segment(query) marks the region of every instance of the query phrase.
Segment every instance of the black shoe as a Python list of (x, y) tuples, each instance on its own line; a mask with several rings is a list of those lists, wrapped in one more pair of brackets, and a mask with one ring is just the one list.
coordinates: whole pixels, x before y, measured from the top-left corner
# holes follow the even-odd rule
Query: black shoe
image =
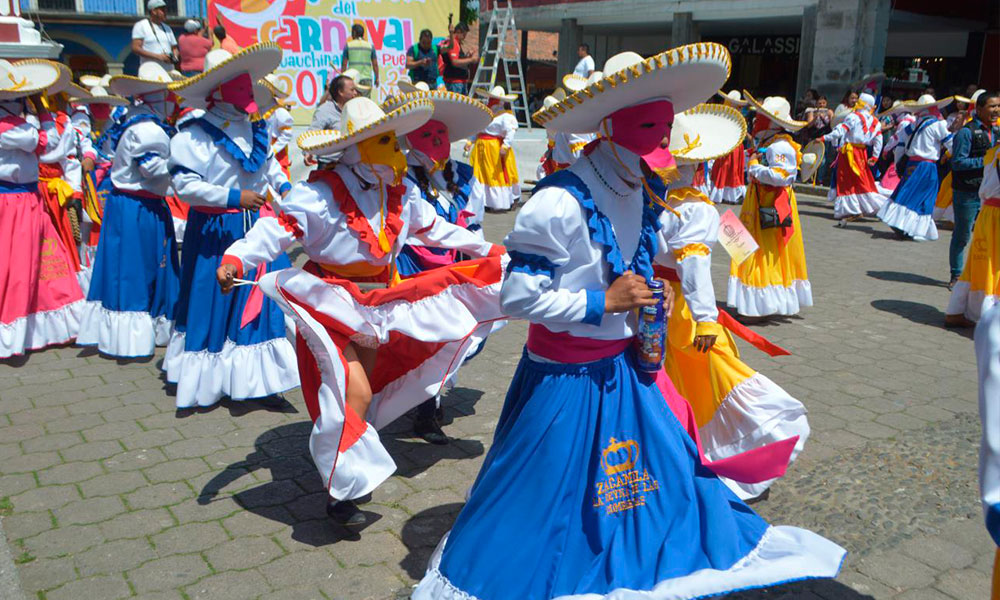
[(763, 501), (769, 500), (770, 495), (770, 487), (764, 491), (764, 492), (757, 496), (749, 499), (744, 502), (749, 506)]
[(352, 500), (336, 501), (330, 500), (327, 505), (326, 510), (327, 515), (336, 522), (347, 527), (359, 527), (367, 524), (367, 517), (357, 506)]
[(449, 439), (442, 429), (439, 423), (435, 417), (431, 416), (430, 418), (419, 418), (414, 421), (414, 433), (425, 441), (435, 445), (445, 445), (449, 443)]
[(949, 291), (953, 290), (954, 286), (955, 286), (959, 279), (959, 277), (957, 276), (953, 276), (947, 286), (947, 288)]

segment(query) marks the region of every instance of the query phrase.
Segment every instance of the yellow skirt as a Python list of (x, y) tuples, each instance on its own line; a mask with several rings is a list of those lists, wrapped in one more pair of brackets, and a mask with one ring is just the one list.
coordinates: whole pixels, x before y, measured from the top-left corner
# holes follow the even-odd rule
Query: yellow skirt
[(962, 274), (953, 289), (946, 312), (949, 315), (963, 314), (970, 320), (977, 321), (983, 311), (995, 304), (1000, 293), (1000, 239), (1000, 206), (985, 202), (977, 217)]
[(519, 183), (516, 160), (512, 148), (507, 154), (506, 158), (501, 159), (500, 154), (501, 142), (499, 138), (480, 136), (476, 141), (470, 155), (470, 159), (476, 180), (488, 187), (510, 187)]
[(953, 211), (949, 211), (953, 201), (952, 190), (952, 172), (949, 170), (947, 174), (941, 182), (936, 198), (933, 216), (933, 220), (954, 221)]
[(794, 191), (789, 187), (787, 191), (790, 205), (793, 233), (786, 243), (782, 243), (782, 228), (761, 229), (758, 209), (773, 207), (781, 189), (752, 180), (742, 207), (740, 219), (760, 247), (757, 251), (741, 264), (731, 263), (727, 303), (736, 309), (739, 314), (748, 316), (787, 315), (797, 314), (801, 306), (812, 306), (812, 295), (808, 277), (802, 230)]

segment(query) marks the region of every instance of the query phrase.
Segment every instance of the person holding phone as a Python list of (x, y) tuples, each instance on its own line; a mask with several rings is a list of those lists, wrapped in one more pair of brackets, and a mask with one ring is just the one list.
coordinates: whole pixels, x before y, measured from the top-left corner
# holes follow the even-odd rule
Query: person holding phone
[(165, 23), (166, 15), (166, 4), (164, 0), (149, 0), (147, 7), (147, 18), (136, 23), (133, 27), (131, 49), (140, 59), (140, 65), (152, 61), (156, 62), (169, 71), (180, 61), (177, 41), (171, 28)]
[(438, 76), (438, 50), (433, 44), (433, 35), (430, 29), (425, 29), (420, 32), (419, 41), (410, 48), (407, 54), (406, 65), (410, 79), (413, 84), (424, 82), (432, 89), (436, 88)]

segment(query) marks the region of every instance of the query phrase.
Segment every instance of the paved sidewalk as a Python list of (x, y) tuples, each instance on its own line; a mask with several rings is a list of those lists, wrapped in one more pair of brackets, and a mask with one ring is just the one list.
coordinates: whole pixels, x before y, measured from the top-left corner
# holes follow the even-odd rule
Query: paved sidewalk
[[(252, 404), (226, 403), (212, 411), (177, 419), (170, 390), (159, 377), (158, 362), (116, 362), (70, 346), (0, 363), (0, 516), (25, 595), (46, 600), (287, 598), (400, 599), (422, 574), (433, 547), (450, 526), (483, 459), (525, 336), (524, 323), (513, 323), (489, 340), (484, 353), (462, 371), (459, 384), (444, 400), (451, 445), (437, 448), (410, 437), (407, 417), (382, 433), (400, 471), (377, 490), (365, 508), (380, 519), (358, 536), (331, 524), (324, 514), (325, 490), (307, 455), (308, 418), (298, 391), (288, 395), (296, 414), (268, 412)], [(942, 329), (949, 232), (933, 243), (897, 242), (880, 222), (865, 222), (837, 231), (825, 200), (800, 197), (815, 305), (798, 317), (753, 327), (794, 353), (773, 359), (741, 343), (746, 360), (808, 405), (813, 433), (800, 459), (757, 510), (771, 522), (809, 527), (846, 546), (851, 553), (838, 581), (801, 583), (731, 598), (954, 600), (986, 599), (993, 552), (977, 501), (976, 469), (978, 438), (976, 379), (971, 333)], [(487, 236), (498, 242), (511, 226), (513, 214), (487, 216)], [(718, 297), (725, 298), (726, 262), (720, 250), (714, 266)]]

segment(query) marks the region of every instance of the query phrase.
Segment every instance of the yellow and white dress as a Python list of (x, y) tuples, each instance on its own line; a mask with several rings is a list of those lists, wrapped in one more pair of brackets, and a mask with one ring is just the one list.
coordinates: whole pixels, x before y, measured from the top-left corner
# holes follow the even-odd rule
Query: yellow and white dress
[(1000, 292), (1000, 144), (991, 148), (984, 157), (984, 177), (979, 189), (981, 208), (977, 218), (962, 274), (953, 289), (946, 311), (946, 315), (963, 315), (971, 321), (978, 321), (982, 313), (997, 303)]
[[(727, 304), (743, 316), (793, 315), (798, 313), (801, 307), (813, 306), (811, 287), (808, 278), (802, 230), (793, 189), (801, 159), (800, 147), (787, 133), (779, 133), (762, 143), (758, 150), (765, 158), (765, 163), (751, 161), (748, 166), (749, 180), (747, 194), (741, 212), (740, 219), (760, 246), (758, 250), (741, 264), (732, 263), (728, 285)], [(783, 213), (782, 207), (789, 211), (791, 227), (761, 228), (761, 209), (779, 208), (779, 215)]]
[[(794, 460), (803, 447), (810, 432), (804, 405), (767, 377), (755, 371), (742, 361), (732, 333), (720, 322), (711, 275), (711, 251), (718, 237), (719, 215), (707, 196), (689, 184), (669, 191), (669, 203), (677, 212), (663, 211), (659, 219), (659, 252), (655, 258), (657, 272), (670, 281), (675, 293), (674, 305), (668, 324), (665, 370), (679, 391), (692, 405), (706, 456), (712, 460), (728, 457), (777, 441), (800, 436), (789, 461)], [(722, 479), (742, 500), (760, 496), (775, 480), (748, 484)], [(717, 335), (714, 346), (706, 354), (693, 347), (695, 336)], [(693, 166), (680, 167), (683, 181), (686, 170), (693, 174)]]
[[(509, 210), (520, 197), (520, 187), (516, 160), (512, 147), (513, 140), (518, 127), (517, 119), (510, 111), (504, 110), (496, 113), (488, 126), (476, 138), (470, 154), (470, 160), (474, 173), (474, 177), (470, 193), (469, 210), (475, 213), (481, 223), (484, 207), (496, 210)], [(501, 148), (507, 148), (506, 156), (501, 159)]]

